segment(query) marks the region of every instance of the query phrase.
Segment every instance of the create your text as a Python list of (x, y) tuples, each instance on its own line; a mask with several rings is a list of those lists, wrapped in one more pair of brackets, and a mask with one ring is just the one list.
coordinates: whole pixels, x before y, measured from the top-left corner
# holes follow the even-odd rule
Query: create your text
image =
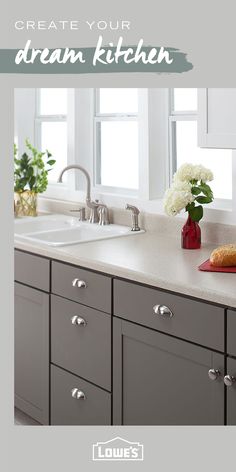
[[(101, 64), (108, 65), (114, 63), (118, 63), (122, 61), (127, 64), (133, 63), (154, 64), (159, 64), (163, 62), (170, 64), (174, 61), (170, 56), (169, 51), (163, 47), (151, 47), (145, 48), (143, 39), (140, 39), (136, 47), (124, 46), (123, 43), (123, 37), (120, 36), (116, 45), (112, 42), (107, 45), (103, 45), (103, 37), (99, 36), (96, 47), (94, 49), (92, 59), (93, 67), (100, 63)], [(18, 64), (22, 63), (33, 64), (37, 58), (42, 64), (47, 64), (60, 63), (58, 64), (74, 63), (78, 62), (82, 64), (86, 62), (86, 50), (81, 49), (61, 48), (48, 50), (48, 48), (40, 49), (31, 48), (31, 40), (27, 40), (24, 49), (19, 49), (15, 57), (15, 63)]]

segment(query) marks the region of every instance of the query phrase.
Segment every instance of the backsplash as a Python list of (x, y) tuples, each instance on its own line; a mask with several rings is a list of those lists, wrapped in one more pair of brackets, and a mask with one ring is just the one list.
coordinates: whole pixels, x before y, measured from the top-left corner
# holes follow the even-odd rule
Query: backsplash
[[(163, 215), (140, 212), (139, 219), (140, 227), (150, 232), (164, 235), (168, 234), (169, 237), (179, 238), (181, 229), (186, 218), (186, 216), (179, 217), (173, 218)], [(236, 243), (236, 226), (216, 223), (207, 222), (201, 221), (200, 225), (202, 232), (202, 242), (219, 245), (221, 244)], [(39, 211), (42, 212), (63, 213), (72, 216), (76, 216), (76, 213), (71, 213), (70, 211), (84, 205), (84, 203), (72, 202), (43, 198), (39, 198)], [(130, 213), (123, 209), (112, 207), (114, 208), (109, 208), (110, 221), (112, 223), (130, 226), (131, 224), (131, 218)]]

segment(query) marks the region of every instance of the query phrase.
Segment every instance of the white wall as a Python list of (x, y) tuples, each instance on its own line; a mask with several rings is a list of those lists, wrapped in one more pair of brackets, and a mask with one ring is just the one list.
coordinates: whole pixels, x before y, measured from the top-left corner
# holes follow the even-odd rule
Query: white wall
[(14, 139), (19, 151), (20, 156), (25, 150), (25, 139), (28, 138), (31, 143), (34, 144), (34, 128), (35, 108), (36, 94), (35, 89), (31, 88), (31, 89), (22, 88), (20, 89), (15, 89), (14, 94), (14, 120), (15, 126), (14, 135)]

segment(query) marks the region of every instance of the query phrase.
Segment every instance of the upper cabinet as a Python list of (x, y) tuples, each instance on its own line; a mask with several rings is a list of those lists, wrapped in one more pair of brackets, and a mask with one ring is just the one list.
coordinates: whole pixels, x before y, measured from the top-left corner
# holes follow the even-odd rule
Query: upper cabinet
[(219, 148), (236, 149), (236, 88), (202, 88), (198, 90), (198, 146), (206, 148)]

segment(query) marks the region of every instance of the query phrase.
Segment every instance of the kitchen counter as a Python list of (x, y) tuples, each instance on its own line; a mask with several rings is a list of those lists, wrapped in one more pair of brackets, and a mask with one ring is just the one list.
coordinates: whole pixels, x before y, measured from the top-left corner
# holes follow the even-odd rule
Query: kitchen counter
[(150, 232), (142, 234), (74, 245), (57, 248), (31, 243), (15, 242), (15, 248), (98, 271), (164, 289), (231, 307), (236, 308), (236, 274), (224, 273), (212, 273), (199, 271), (197, 267), (208, 258), (214, 246), (205, 243), (200, 250), (183, 250), (180, 246), (180, 242), (177, 238), (160, 235)]

